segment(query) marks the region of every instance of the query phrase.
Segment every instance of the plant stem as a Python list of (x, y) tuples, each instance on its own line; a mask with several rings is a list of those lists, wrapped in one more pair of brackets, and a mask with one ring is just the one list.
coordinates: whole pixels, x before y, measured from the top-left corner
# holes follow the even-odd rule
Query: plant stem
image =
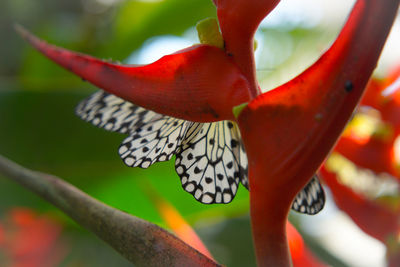
[(286, 233), (286, 226), (289, 207), (285, 208), (271, 198), (271, 193), (263, 192), (262, 187), (257, 184), (257, 181), (262, 181), (262, 177), (255, 177), (256, 173), (252, 173), (250, 187), (251, 192), (250, 197), (250, 206), (251, 220), (255, 250), (258, 266), (272, 266), (287, 267), (292, 266), (288, 243)]
[(153, 224), (108, 206), (98, 201), (59, 178), (46, 174), (29, 170), (15, 163), (0, 155), (0, 174), (11, 179), (40, 196), (60, 209), (82, 226), (91, 231), (106, 242), (126, 258), (137, 266), (221, 266), (216, 263), (163, 229)]

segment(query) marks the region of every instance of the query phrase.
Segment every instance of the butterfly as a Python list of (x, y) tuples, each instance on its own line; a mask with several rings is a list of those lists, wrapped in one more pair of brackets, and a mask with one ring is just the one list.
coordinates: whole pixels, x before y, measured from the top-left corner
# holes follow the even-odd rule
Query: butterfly
[[(248, 189), (248, 163), (247, 158), (238, 127), (234, 121), (221, 121), (209, 123), (191, 122), (159, 114), (135, 105), (116, 96), (100, 90), (81, 102), (76, 109), (76, 114), (84, 120), (104, 129), (128, 135), (119, 147), (118, 153), (125, 164), (130, 167), (137, 167), (146, 168), (156, 162), (167, 161), (175, 155), (175, 170), (180, 178), (183, 189), (193, 195), (195, 199), (202, 203), (208, 204), (215, 203), (228, 203), (232, 201), (240, 184)], [(292, 209), (299, 212), (309, 214), (316, 214), (323, 208), (325, 201), (325, 194), (318, 179), (315, 175), (309, 182), (297, 195), (292, 204)]]

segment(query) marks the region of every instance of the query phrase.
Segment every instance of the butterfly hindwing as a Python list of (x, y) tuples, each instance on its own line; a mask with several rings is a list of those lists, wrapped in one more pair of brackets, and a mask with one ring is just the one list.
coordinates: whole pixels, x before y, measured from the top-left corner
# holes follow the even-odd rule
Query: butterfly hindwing
[(292, 204), (292, 209), (298, 212), (307, 214), (312, 215), (316, 214), (322, 210), (325, 204), (325, 194), (323, 188), (318, 179), (317, 175), (314, 175), (308, 183), (297, 195), (294, 200)]
[(180, 149), (177, 152), (175, 166), (177, 172), (180, 177), (183, 188), (194, 196), (199, 201), (206, 204), (215, 203), (229, 203), (234, 197), (238, 188), (239, 182), (247, 184), (247, 158), (242, 155), (242, 147), (239, 133), (233, 122), (227, 121), (222, 121), (211, 123), (192, 123), (188, 128)]

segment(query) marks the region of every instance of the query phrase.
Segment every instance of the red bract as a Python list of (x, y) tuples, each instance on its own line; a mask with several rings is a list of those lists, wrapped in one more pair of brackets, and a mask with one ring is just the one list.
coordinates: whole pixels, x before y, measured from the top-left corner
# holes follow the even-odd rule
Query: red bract
[(253, 43), (253, 38), (259, 24), (262, 20), (279, 2), (279, 0), (213, 0), (217, 7), (217, 12), (221, 30), (225, 43), (225, 48), (227, 53), (233, 56), (239, 67), (250, 83), (250, 88), (252, 97), (257, 96), (260, 92), (256, 79), (255, 72), (255, 65), (253, 53), (254, 48)]
[[(257, 257), (262, 266), (288, 266), (288, 257), (284, 229), (288, 212), (293, 199), (298, 191), (302, 188), (317, 169), (338, 138), (360, 98), (377, 61), (397, 10), (399, 1), (364, 1), (358, 0), (344, 28), (331, 48), (313, 65), (293, 80), (256, 98), (244, 108), (238, 117), (239, 125), (249, 161), (251, 213)], [(278, 255), (275, 259), (269, 255)]]
[[(399, 0), (382, 1), (358, 0), (344, 28), (330, 49), (313, 65), (293, 80), (261, 96), (255, 76), (253, 52), (253, 37), (255, 30), (262, 19), (279, 1), (215, 0), (225, 44), (225, 50), (205, 45), (195, 46), (165, 57), (154, 63), (146, 66), (119, 66), (51, 46), (20, 30), (29, 42), (48, 57), (107, 91), (134, 103), (160, 113), (192, 121), (207, 122), (225, 119), (234, 119), (231, 108), (241, 103), (250, 102), (247, 106), (240, 105), (235, 111), (248, 158), (251, 214), (253, 233), (258, 264), (264, 266), (291, 266), (285, 228), (289, 210), (297, 193), (306, 185), (338, 138), (360, 98), (377, 61), (397, 11)], [(235, 125), (229, 122), (226, 126), (219, 124), (218, 136), (209, 137), (204, 134), (214, 127), (210, 125), (187, 128), (185, 123), (177, 130), (188, 129), (189, 137), (176, 135), (183, 145), (177, 148), (176, 154), (187, 148), (194, 153), (179, 154), (176, 165), (185, 189), (199, 199), (205, 196), (208, 204), (218, 198), (220, 203), (223, 195), (227, 195), (227, 202), (231, 201), (240, 179), (243, 185), (247, 185), (245, 160), (238, 148), (240, 144)], [(127, 144), (121, 146), (120, 152), (129, 166), (136, 166), (146, 161), (145, 168), (160, 158), (150, 158), (145, 152), (156, 151), (158, 147), (132, 147), (136, 139), (145, 138), (140, 134), (128, 138)], [(110, 111), (95, 115), (107, 115), (102, 124), (107, 128), (109, 112), (122, 112), (124, 105), (121, 101), (97, 94), (85, 102), (90, 112), (95, 109), (100, 111), (106, 101), (116, 103), (116, 107), (109, 103)], [(218, 182), (215, 177), (226, 178), (225, 182), (203, 194), (206, 185)], [(236, 152), (235, 157), (224, 162), (225, 152)], [(217, 173), (213, 167), (223, 163), (226, 167), (220, 167), (225, 173)], [(112, 118), (108, 128), (113, 129), (119, 118)], [(317, 195), (317, 189), (312, 185), (308, 190), (311, 195)], [(188, 162), (195, 162), (199, 165), (192, 169)], [(118, 124), (116, 128), (125, 133), (126, 129)], [(193, 178), (196, 174), (202, 174), (200, 181)], [(185, 146), (191, 139), (197, 142)], [(211, 156), (219, 159), (210, 163)], [(221, 141), (223, 146), (214, 146)], [(229, 138), (227, 129), (232, 130)], [(141, 132), (136, 127), (132, 131)], [(136, 150), (141, 153), (132, 155)]]
[(248, 82), (231, 58), (219, 48), (207, 45), (196, 45), (166, 56), (151, 64), (143, 66), (121, 65), (111, 63), (50, 45), (32, 35), (21, 27), (17, 26), (19, 33), (37, 49), (45, 55), (62, 66), (104, 90), (145, 108), (167, 115), (192, 121), (205, 122), (220, 120), (233, 120), (232, 107), (247, 101), (250, 99)]

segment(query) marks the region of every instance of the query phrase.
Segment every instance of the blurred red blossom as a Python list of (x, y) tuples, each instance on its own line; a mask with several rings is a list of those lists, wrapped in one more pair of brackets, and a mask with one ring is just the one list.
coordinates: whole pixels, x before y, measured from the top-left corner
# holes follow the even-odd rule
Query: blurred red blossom
[(305, 246), (302, 236), (300, 234), (292, 224), (289, 221), (286, 226), (286, 230), (288, 238), (289, 246), (293, 264), (294, 267), (322, 267), (327, 266), (314, 256), (310, 250)]
[[(396, 156), (398, 148), (396, 143), (400, 133), (400, 79), (400, 66), (398, 66), (383, 79), (373, 78), (369, 83), (365, 94), (361, 101), (361, 105), (336, 145), (333, 153), (324, 164), (320, 171), (326, 184), (330, 189), (337, 206), (342, 210), (366, 233), (384, 243), (387, 248), (387, 257), (389, 266), (399, 266), (400, 262), (400, 195), (399, 191), (400, 173), (398, 158)], [(389, 183), (389, 190), (384, 188), (385, 183)]]
[(375, 78), (371, 80), (367, 88), (358, 111), (337, 144), (335, 150), (347, 158), (352, 160), (357, 166), (370, 169), (376, 173), (388, 173), (400, 180), (400, 174), (399, 163), (396, 157), (396, 141), (400, 133), (400, 65), (390, 72), (389, 75), (384, 79), (379, 80)]
[(400, 232), (400, 206), (391, 205), (385, 201), (377, 199), (373, 200), (362, 194), (355, 191), (350, 187), (340, 182), (340, 177), (339, 179), (336, 173), (329, 169), (325, 166), (321, 168), (321, 174), (326, 184), (330, 189), (336, 204), (342, 210), (347, 213), (358, 226), (365, 232), (371, 236), (385, 243), (391, 234), (397, 236)]
[(3, 256), (2, 266), (9, 267), (47, 267), (58, 266), (65, 256), (66, 252), (65, 245), (59, 240), (62, 230), (62, 226), (49, 216), (44, 215), (40, 215), (29, 209), (25, 208), (14, 208), (7, 213), (5, 217), (0, 223), (0, 252)]
[(387, 259), (390, 266), (399, 266), (400, 262), (400, 202), (399, 194), (396, 196), (383, 196), (373, 199), (364, 194), (357, 192), (342, 182), (338, 174), (325, 165), (319, 170), (327, 186), (329, 187), (337, 206), (349, 216), (357, 226), (367, 234), (381, 241), (387, 248)]

